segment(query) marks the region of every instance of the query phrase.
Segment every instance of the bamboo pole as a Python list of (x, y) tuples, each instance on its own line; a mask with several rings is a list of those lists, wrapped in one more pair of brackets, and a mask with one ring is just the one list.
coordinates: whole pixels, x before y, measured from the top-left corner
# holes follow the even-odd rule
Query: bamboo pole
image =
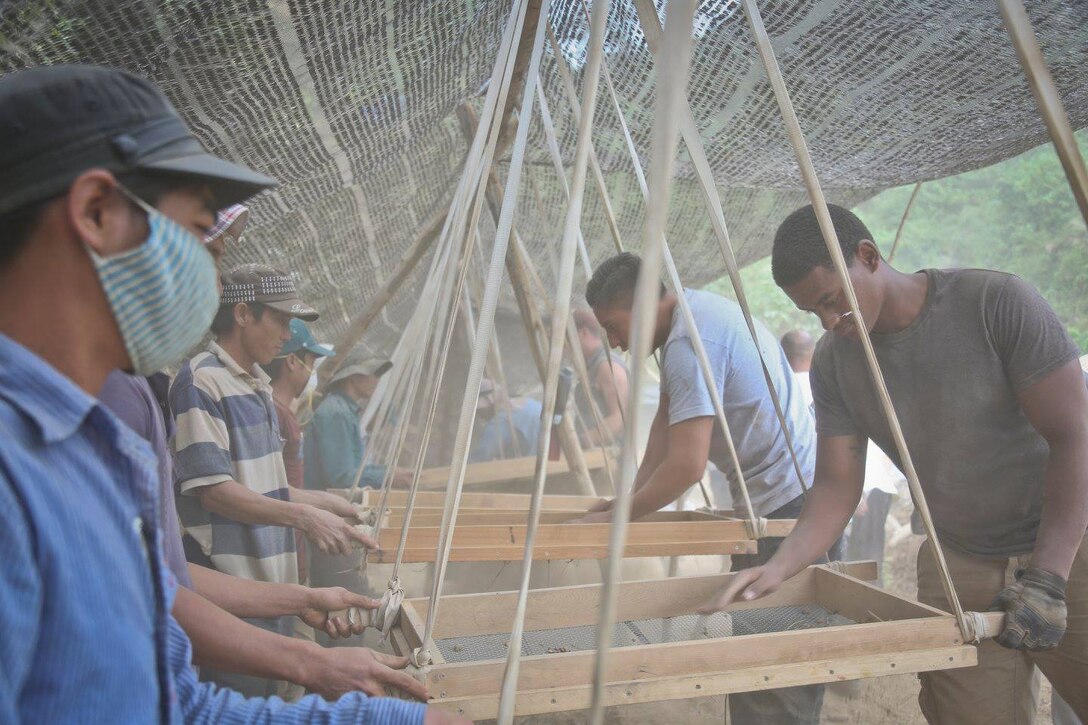
[(1086, 225), (1088, 225), (1088, 175), (1065, 108), (1039, 45), (1029, 18), (1021, 0), (997, 0), (997, 4), (1061, 163)]
[[(532, 284), (527, 262), (527, 253), (516, 231), (512, 235), (506, 258), (506, 266), (515, 298), (525, 326), (530, 350), (543, 380), (546, 364), (545, 343), (547, 332), (539, 311), (529, 293)], [(594, 495), (595, 489), (571, 416), (564, 416), (558, 431), (559, 444), (570, 468), (574, 473), (579, 486), (586, 495)], [(492, 169), (487, 183), (486, 198), (489, 207), (497, 221), (505, 189)], [(463, 132), (470, 137), (475, 133), (477, 121), (474, 109), (465, 103), (456, 110)]]
[(897, 251), (905, 225), (912, 210), (923, 183), (920, 180), (914, 187), (898, 226), (891, 249), (886, 260), (891, 263)]
[(386, 279), (376, 294), (368, 300), (364, 308), (337, 343), (335, 355), (326, 363), (320, 367), (318, 378), (318, 392), (323, 391), (331, 377), (339, 368), (350, 351), (360, 340), (384, 307), (392, 298), (428, 251), (441, 230), (450, 208), (445, 206), (433, 215), (419, 232), (409, 247), (402, 256), (392, 275)]

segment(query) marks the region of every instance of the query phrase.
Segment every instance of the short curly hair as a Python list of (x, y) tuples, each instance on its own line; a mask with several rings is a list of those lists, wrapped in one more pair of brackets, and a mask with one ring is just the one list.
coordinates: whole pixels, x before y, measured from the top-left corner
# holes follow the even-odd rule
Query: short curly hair
[[(775, 235), (772, 251), (772, 273), (775, 283), (782, 288), (796, 284), (818, 266), (832, 269), (833, 263), (827, 248), (812, 205), (807, 205), (791, 213), (780, 225)], [(828, 208), (841, 250), (848, 266), (852, 265), (859, 243), (864, 240), (874, 241), (872, 235), (861, 219), (848, 209), (829, 203)]]
[[(616, 306), (630, 307), (632, 303), (641, 265), (640, 256), (627, 252), (623, 252), (604, 261), (597, 267), (587, 285), (585, 295), (587, 303), (593, 308), (605, 308)], [(666, 289), (662, 283), (659, 294), (663, 295)]]

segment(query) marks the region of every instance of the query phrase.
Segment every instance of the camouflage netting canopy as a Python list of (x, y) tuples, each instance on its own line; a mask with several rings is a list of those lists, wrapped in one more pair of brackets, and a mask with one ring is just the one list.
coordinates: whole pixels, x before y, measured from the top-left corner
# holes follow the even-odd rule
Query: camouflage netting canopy
[[(493, 64), (510, 0), (41, 0), (0, 2), (0, 72), (45, 63), (86, 62), (124, 67), (158, 81), (209, 148), (278, 178), (282, 186), (253, 201), (253, 223), (231, 261), (263, 261), (295, 271), (304, 296), (323, 311), (318, 333), (334, 341), (394, 267), (422, 225), (448, 203), (468, 146), (454, 112), (464, 102), (476, 103)], [(882, 189), (990, 165), (1046, 141), (1046, 132), (994, 2), (976, 0), (766, 0), (760, 4), (829, 198), (852, 205)], [(704, 0), (695, 19), (696, 44), (689, 92), (742, 264), (766, 255), (776, 222), (805, 199), (791, 150), (741, 12), (731, 0)], [(1075, 128), (1088, 121), (1088, 3), (1071, 0), (1032, 0), (1027, 8)], [(604, 54), (641, 154), (648, 155), (654, 88), (653, 63), (630, 0), (615, 0)], [(534, 125), (517, 226), (547, 283), (566, 205), (539, 127)], [(668, 231), (682, 278), (694, 286), (718, 277), (724, 271), (691, 170), (681, 159)], [(637, 250), (643, 206), (610, 102), (600, 99), (594, 137), (623, 233)], [(589, 24), (580, 0), (556, 0), (550, 18), (563, 54), (580, 82)], [(576, 128), (550, 48), (540, 72), (567, 163), (572, 159)], [(598, 197), (589, 190), (582, 224), (594, 262), (612, 253)], [(418, 271), (383, 313), (387, 331), (398, 328), (421, 293)]]

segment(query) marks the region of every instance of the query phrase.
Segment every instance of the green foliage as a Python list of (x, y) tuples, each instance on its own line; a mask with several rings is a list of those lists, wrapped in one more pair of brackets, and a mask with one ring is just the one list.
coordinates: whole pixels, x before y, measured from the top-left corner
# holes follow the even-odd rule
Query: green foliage
[[(1053, 147), (1048, 143), (997, 165), (924, 184), (904, 228), (894, 263), (897, 268), (910, 271), (930, 267), (973, 267), (994, 269), (1016, 273), (1034, 284), (1055, 309), (1082, 350), (1088, 350), (1088, 234)], [(798, 312), (771, 279), (769, 259), (763, 259), (741, 271), (752, 309), (777, 335), (798, 326), (818, 332), (815, 318)], [(883, 253), (888, 254), (913, 185), (888, 190), (859, 205), (854, 211), (866, 222)], [(724, 277), (707, 288), (732, 296), (731, 284)], [(1076, 134), (1083, 153), (1088, 156), (1088, 130)]]

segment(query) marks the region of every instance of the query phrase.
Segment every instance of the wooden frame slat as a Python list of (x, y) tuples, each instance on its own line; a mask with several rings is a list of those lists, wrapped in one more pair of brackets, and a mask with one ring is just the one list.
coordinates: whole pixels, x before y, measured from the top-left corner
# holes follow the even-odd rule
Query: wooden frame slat
[[(733, 604), (729, 611), (789, 605), (817, 604), (855, 620), (857, 624), (751, 635), (613, 648), (608, 663), (607, 705), (652, 701), (968, 666), (977, 661), (975, 648), (964, 644), (954, 618), (942, 611), (897, 597), (846, 574), (821, 567), (809, 567), (763, 600)], [(581, 709), (589, 706), (595, 651), (579, 651), (521, 658), (517, 715)], [(434, 705), (478, 719), (495, 717), (505, 660), (432, 664), (426, 674)], [(724, 586), (732, 575), (720, 575), (626, 582), (621, 585), (617, 620), (669, 617), (690, 613)], [(516, 592), (444, 596), (433, 635), (438, 639), (510, 632), (516, 606)], [(582, 585), (530, 591), (525, 621), (526, 631), (597, 624), (601, 585)], [(402, 641), (418, 647), (429, 600), (413, 599), (404, 602), (399, 625)], [(875, 563), (848, 564), (847, 571), (865, 578), (875, 578)], [(427, 648), (434, 654), (438, 649), (432, 641)]]
[[(748, 538), (746, 522), (722, 519), (634, 522), (629, 526), (627, 543), (624, 553), (627, 557), (748, 554), (757, 552), (757, 541)], [(459, 524), (454, 532), (449, 561), (498, 561), (519, 559), (523, 556), (527, 528), (525, 524), (498, 526)], [(538, 527), (533, 549), (533, 559), (596, 559), (607, 557), (610, 524), (569, 524), (543, 524)], [(430, 562), (435, 560), (441, 528), (436, 527), (410, 527), (402, 558), (403, 562)], [(380, 550), (368, 552), (367, 561), (373, 563), (385, 563), (395, 560), (400, 536), (400, 528), (383, 528), (379, 536)]]

